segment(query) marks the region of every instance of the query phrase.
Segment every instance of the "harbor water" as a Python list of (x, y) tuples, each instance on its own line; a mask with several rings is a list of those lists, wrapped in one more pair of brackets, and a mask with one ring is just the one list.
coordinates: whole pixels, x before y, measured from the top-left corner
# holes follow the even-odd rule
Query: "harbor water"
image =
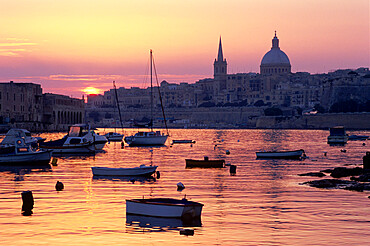
[[(337, 167), (362, 167), (362, 157), (369, 151), (370, 141), (350, 141), (344, 146), (330, 146), (326, 143), (329, 132), (324, 130), (229, 130), (173, 129), (165, 147), (122, 147), (120, 142), (107, 143), (103, 152), (90, 156), (58, 156), (57, 165), (50, 168), (30, 169), (16, 169), (8, 167), (0, 167), (0, 232), (2, 245), (219, 245), (368, 245), (370, 238), (370, 192), (359, 192), (340, 189), (319, 189), (301, 183), (322, 178), (297, 175)], [(204, 204), (200, 222), (185, 224), (180, 220), (137, 216), (126, 216), (125, 200), (134, 198), (167, 197), (180, 199), (184, 198)], [(145, 179), (93, 177), (91, 166), (122, 167), (134, 167), (142, 164), (157, 165), (160, 179)], [(309, 158), (302, 160), (256, 160), (256, 151), (290, 150), (303, 149)], [(205, 155), (210, 159), (225, 159), (227, 164), (236, 165), (236, 175), (230, 174), (229, 168), (185, 168), (185, 159), (203, 159)], [(21, 216), (22, 203), (21, 192), (32, 190), (34, 201), (33, 215)], [(60, 139), (65, 133), (44, 133), (39, 136), (49, 139)], [(171, 144), (172, 139), (187, 139), (197, 141), (192, 144)], [(181, 229), (194, 229), (194, 235), (187, 236), (180, 233)], [(56, 192), (55, 185), (58, 180), (64, 184), (64, 190)], [(370, 135), (370, 131), (353, 131), (348, 134)], [(125, 129), (124, 135), (134, 134), (135, 129)], [(185, 189), (177, 191), (178, 182), (184, 183)], [(109, 130), (98, 129), (101, 135)]]

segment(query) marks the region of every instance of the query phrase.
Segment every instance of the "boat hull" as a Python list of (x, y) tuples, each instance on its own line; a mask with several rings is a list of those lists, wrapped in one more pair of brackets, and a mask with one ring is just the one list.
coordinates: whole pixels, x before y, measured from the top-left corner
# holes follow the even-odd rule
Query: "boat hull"
[(186, 168), (223, 168), (225, 163), (225, 160), (199, 160), (187, 159), (185, 160), (186, 164)]
[(150, 176), (155, 173), (158, 166), (143, 166), (145, 167), (125, 168), (118, 168), (98, 167), (91, 167), (93, 175), (96, 176)]
[(88, 154), (95, 153), (95, 146), (92, 144), (80, 144), (76, 145), (71, 144), (71, 145), (56, 146), (52, 146), (42, 145), (39, 147), (45, 149), (50, 150), (54, 153), (59, 154), (64, 154), (62, 153), (69, 154)]
[(186, 199), (181, 200), (165, 198), (156, 198), (152, 199), (136, 199), (126, 200), (126, 213), (129, 214), (148, 216), (158, 217), (175, 218), (193, 218), (200, 217), (203, 205), (203, 204), (186, 200)]
[(343, 144), (347, 143), (348, 139), (348, 136), (346, 135), (344, 136), (328, 136), (327, 141), (328, 144)]
[(293, 151), (282, 151), (272, 152), (274, 151), (268, 152), (256, 152), (257, 158), (264, 159), (300, 159), (302, 156), (304, 152), (304, 150), (297, 150)]
[(3, 165), (40, 165), (49, 164), (51, 159), (52, 153), (51, 151), (38, 151), (36, 152), (22, 153), (14, 154), (0, 155), (0, 164)]
[(157, 146), (164, 145), (168, 137), (167, 135), (161, 135), (159, 136), (135, 136), (125, 137), (125, 142), (131, 146)]

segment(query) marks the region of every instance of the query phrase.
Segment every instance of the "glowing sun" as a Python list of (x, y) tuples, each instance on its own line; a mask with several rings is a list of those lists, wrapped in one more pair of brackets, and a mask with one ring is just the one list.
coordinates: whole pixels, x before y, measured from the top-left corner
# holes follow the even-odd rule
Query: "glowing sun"
[(100, 94), (100, 89), (99, 89), (92, 87), (87, 87), (82, 90), (85, 94)]

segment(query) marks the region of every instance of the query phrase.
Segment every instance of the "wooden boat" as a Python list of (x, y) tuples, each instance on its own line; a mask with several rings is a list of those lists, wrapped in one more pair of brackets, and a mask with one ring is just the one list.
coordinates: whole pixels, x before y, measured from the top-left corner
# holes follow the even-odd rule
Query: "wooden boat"
[(108, 140), (109, 141), (120, 141), (118, 142), (122, 141), (122, 140), (124, 136), (125, 135), (120, 134), (116, 132), (110, 132), (104, 135)]
[(156, 170), (158, 166), (152, 166), (140, 165), (139, 167), (129, 168), (119, 168), (99, 167), (91, 167), (94, 177), (95, 175), (100, 176), (149, 176), (156, 172)]
[(330, 128), (330, 134), (327, 139), (327, 143), (330, 144), (343, 144), (347, 143), (348, 139), (348, 136), (345, 131), (345, 128), (341, 126), (337, 126), (337, 127)]
[(256, 152), (257, 158), (280, 159), (299, 159), (303, 157), (304, 155), (304, 150), (302, 149), (298, 150), (288, 151), (272, 151), (260, 152)]
[(52, 152), (48, 150), (42, 150), (33, 148), (31, 145), (26, 143), (24, 138), (18, 138), (13, 146), (4, 146), (0, 148), (0, 164), (9, 165), (9, 164), (14, 165), (43, 165), (49, 163), (52, 155)]
[(187, 159), (185, 160), (186, 164), (186, 168), (192, 168), (196, 167), (201, 168), (223, 168), (225, 165), (225, 160), (209, 160), (207, 156), (205, 156), (203, 160), (199, 160)]
[(197, 141), (191, 140), (174, 140), (173, 139), (172, 144), (190, 143), (194, 143)]
[(203, 204), (196, 202), (190, 201), (184, 198), (185, 199), (159, 198), (151, 198), (147, 199), (130, 199), (126, 200), (126, 213), (129, 214), (158, 217), (177, 218), (187, 219), (200, 217), (203, 205)]

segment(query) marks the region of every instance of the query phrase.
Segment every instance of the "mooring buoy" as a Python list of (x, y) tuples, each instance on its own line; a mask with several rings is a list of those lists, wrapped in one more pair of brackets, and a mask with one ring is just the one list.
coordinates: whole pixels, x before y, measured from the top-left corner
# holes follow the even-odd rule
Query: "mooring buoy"
[(177, 190), (179, 191), (183, 191), (181, 190), (185, 189), (185, 187), (183, 183), (182, 182), (178, 182), (180, 183), (177, 183)]
[(234, 165), (230, 165), (230, 174), (236, 174), (236, 167), (238, 166)]
[(62, 191), (64, 188), (64, 184), (62, 182), (58, 181), (57, 182), (55, 186), (55, 189), (58, 191)]
[(22, 199), (22, 203), (23, 201), (21, 212), (22, 210), (22, 215), (27, 216), (31, 215), (33, 213), (32, 210), (34, 205), (34, 201), (32, 191), (24, 191), (21, 193)]

